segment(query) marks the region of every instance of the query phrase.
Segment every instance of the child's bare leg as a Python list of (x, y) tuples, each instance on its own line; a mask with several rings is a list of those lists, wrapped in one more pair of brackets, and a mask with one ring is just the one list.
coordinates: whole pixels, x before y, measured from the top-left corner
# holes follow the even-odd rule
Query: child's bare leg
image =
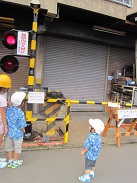
[(85, 174), (79, 177), (79, 181), (84, 182), (90, 182), (91, 176), (90, 178), (90, 174), (91, 170), (85, 170)]
[(90, 174), (91, 170), (85, 170), (85, 174)]
[(92, 171), (95, 171), (95, 167), (92, 167)]
[(90, 175), (91, 178), (94, 178), (95, 165), (95, 161), (90, 160), (86, 158), (85, 162), (85, 166), (86, 170), (85, 169), (85, 174)]
[(94, 178), (95, 174), (94, 175), (95, 167), (91, 167), (93, 168), (90, 170), (85, 170), (85, 174), (89, 175), (91, 178)]
[(4, 134), (0, 134), (0, 147), (2, 143), (2, 141)]
[(8, 159), (11, 160), (12, 160), (12, 153), (13, 155), (12, 151), (9, 151), (8, 154)]
[[(0, 134), (0, 149), (1, 147), (2, 141), (4, 134)], [(6, 161), (6, 158), (0, 158), (0, 163), (2, 163)], [(6, 166), (6, 165), (5, 164), (5, 166)]]
[(14, 154), (14, 161), (17, 161), (19, 156), (19, 154), (15, 153)]
[(19, 154), (15, 152), (14, 154), (14, 158), (12, 168), (16, 168), (21, 165), (22, 165), (23, 161), (24, 160), (18, 160), (19, 156)]
[(16, 168), (21, 165), (22, 165), (23, 161), (24, 160), (20, 160), (18, 159), (19, 157), (20, 152), (21, 154), (21, 149), (23, 140), (23, 136), (21, 139), (15, 140), (14, 141), (14, 151), (15, 149), (14, 156), (13, 164), (12, 168)]
[(8, 162), (7, 166), (10, 167), (12, 167), (13, 159), (12, 158), (13, 152), (12, 151), (8, 151)]

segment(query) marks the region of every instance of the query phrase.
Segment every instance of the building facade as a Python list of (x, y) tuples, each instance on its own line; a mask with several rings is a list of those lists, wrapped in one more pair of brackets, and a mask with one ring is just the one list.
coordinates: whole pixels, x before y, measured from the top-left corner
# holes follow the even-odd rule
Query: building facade
[[(35, 73), (35, 84), (47, 87), (51, 90), (60, 90), (66, 98), (82, 100), (92, 100), (98, 102), (109, 100), (111, 88), (111, 80), (115, 71), (118, 70), (123, 74), (123, 68), (127, 65), (136, 63), (136, 41), (137, 33), (136, 14), (137, 16), (136, 8), (137, 2), (130, 0), (119, 0), (83, 0), (85, 1), (77, 0), (46, 0), (48, 1), (41, 0), (41, 8), (39, 11), (36, 58)], [(8, 1), (0, 1), (1, 6), (0, 17), (11, 18), (7, 24), (3, 23), (2, 18), (0, 20), (0, 31), (1, 37), (5, 30), (13, 28), (20, 30), (31, 30), (33, 17), (33, 13), (28, 0), (13, 0)], [(27, 86), (27, 82), (29, 69), (29, 58), (19, 58), (19, 67), (18, 71), (10, 75), (13, 81), (13, 86), (11, 92), (19, 89), (20, 87)], [(102, 111), (104, 110), (103, 106), (97, 105), (92, 106), (82, 104), (84, 105), (73, 105), (71, 108), (72, 111)], [(0, 57), (10, 53), (0, 42)]]

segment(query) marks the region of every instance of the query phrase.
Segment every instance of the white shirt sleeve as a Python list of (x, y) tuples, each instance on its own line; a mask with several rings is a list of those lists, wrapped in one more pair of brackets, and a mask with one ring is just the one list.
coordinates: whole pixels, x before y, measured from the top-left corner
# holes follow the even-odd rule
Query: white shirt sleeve
[(7, 105), (7, 103), (6, 98), (1, 95), (0, 96), (0, 107), (6, 107)]

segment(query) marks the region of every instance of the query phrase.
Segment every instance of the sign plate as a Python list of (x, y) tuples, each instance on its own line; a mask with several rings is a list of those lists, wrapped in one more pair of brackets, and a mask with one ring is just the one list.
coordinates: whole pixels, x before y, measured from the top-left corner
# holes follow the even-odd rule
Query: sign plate
[(43, 104), (44, 102), (44, 92), (29, 92), (28, 95), (28, 103), (32, 103)]
[(131, 118), (137, 118), (137, 109), (130, 109), (128, 110), (118, 110), (118, 119), (122, 119)]
[(22, 55), (27, 56), (28, 54), (28, 43), (29, 33), (25, 31), (18, 31), (17, 47), (17, 55)]

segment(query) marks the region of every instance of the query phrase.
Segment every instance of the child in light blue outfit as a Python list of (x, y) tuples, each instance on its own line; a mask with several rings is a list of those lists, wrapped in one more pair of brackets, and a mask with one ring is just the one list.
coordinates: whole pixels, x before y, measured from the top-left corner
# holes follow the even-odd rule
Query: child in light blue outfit
[(101, 133), (104, 129), (104, 124), (101, 120), (97, 119), (90, 119), (89, 122), (90, 126), (89, 129), (90, 133), (84, 144), (84, 148), (85, 147), (81, 152), (82, 155), (85, 155), (85, 174), (79, 177), (79, 181), (84, 182), (90, 182), (90, 179), (93, 178), (94, 178), (95, 174), (94, 175), (96, 161), (99, 155), (100, 150), (102, 145), (101, 137), (100, 135)]
[[(22, 148), (23, 138), (25, 132), (25, 128), (27, 125), (25, 118), (24, 112), (20, 109), (20, 106), (26, 95), (24, 92), (16, 92), (11, 96), (11, 100), (12, 106), (6, 108), (6, 115), (8, 128), (8, 132), (5, 141), (5, 151), (8, 152), (8, 162), (7, 166), (12, 168), (16, 168), (22, 164), (23, 162), (23, 160), (19, 160), (18, 158), (21, 153)], [(14, 151), (14, 155), (13, 157), (13, 153)]]

